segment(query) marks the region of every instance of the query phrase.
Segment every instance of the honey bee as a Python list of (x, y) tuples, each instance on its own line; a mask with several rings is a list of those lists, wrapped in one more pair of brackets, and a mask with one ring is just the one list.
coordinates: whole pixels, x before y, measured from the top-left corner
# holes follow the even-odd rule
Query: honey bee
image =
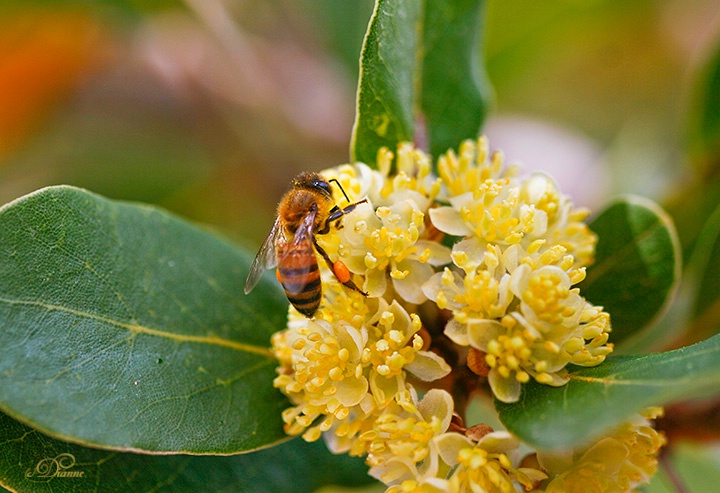
[(332, 224), (340, 220), (344, 214), (351, 212), (357, 205), (367, 200), (357, 202), (341, 209), (333, 202), (330, 182), (336, 183), (349, 203), (350, 202), (339, 182), (334, 179), (327, 181), (316, 173), (303, 172), (294, 179), (292, 188), (284, 195), (277, 208), (277, 216), (273, 226), (256, 255), (245, 283), (244, 291), (247, 295), (256, 285), (265, 269), (277, 266), (277, 277), (283, 287), (288, 299), (299, 312), (308, 317), (312, 317), (320, 305), (322, 293), (322, 286), (316, 252), (321, 255), (337, 279), (348, 288), (367, 296), (352, 280), (348, 268), (340, 261), (333, 263), (323, 248), (318, 245), (315, 236), (328, 233)]

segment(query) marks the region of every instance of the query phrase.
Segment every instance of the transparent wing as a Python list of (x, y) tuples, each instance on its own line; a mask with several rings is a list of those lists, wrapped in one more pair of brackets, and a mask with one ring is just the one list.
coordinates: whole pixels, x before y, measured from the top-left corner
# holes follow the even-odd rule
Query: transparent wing
[(244, 293), (247, 294), (255, 287), (262, 276), (265, 270), (277, 266), (277, 260), (275, 245), (279, 234), (284, 236), (280, 223), (279, 216), (260, 248), (250, 268), (244, 287)]
[(292, 241), (287, 245), (281, 245), (278, 251), (278, 263), (282, 269), (292, 271), (292, 276), (283, 278), (283, 286), (287, 293), (294, 295), (301, 293), (305, 288), (307, 284), (307, 278), (310, 273), (317, 270), (317, 263), (314, 252), (313, 245), (313, 240), (314, 236), (313, 229), (316, 216), (316, 210), (312, 208), (303, 219), (296, 231)]
[(305, 216), (295, 233), (294, 237), (290, 244), (290, 248), (308, 245), (312, 246), (314, 235), (313, 229), (317, 211), (314, 206)]

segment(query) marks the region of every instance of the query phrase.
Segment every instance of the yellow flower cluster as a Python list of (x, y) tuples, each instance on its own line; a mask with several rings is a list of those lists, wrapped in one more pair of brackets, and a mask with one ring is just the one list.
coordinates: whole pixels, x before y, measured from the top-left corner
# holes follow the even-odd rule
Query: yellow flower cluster
[(382, 299), (378, 299), (374, 313), (365, 320), (356, 318), (352, 321), (340, 319), (333, 323), (317, 318), (310, 320), (305, 324), (275, 334), (272, 341), (276, 357), (281, 363), (275, 383), (296, 405), (282, 413), (288, 434), (302, 434), (306, 440), (313, 441), (339, 422), (364, 416), (384, 408), (406, 391), (407, 373), (428, 382), (449, 374), (450, 368), (443, 359), (431, 352), (422, 350), (423, 340), (417, 333), (421, 326), (417, 315), (409, 315), (395, 300), (390, 305)]
[[(481, 436), (460, 433), (452, 423), (455, 404), (446, 389), (453, 388), (454, 374), (466, 364), (478, 374), (476, 388), (485, 384), (501, 402), (518, 401), (524, 384), (532, 380), (557, 387), (568, 381), (567, 364), (590, 366), (600, 364), (611, 351), (609, 315), (583, 298), (577, 287), (593, 257), (596, 238), (584, 222), (587, 212), (574, 206), (549, 177), (537, 173), (523, 178), (515, 168), (505, 168), (501, 153), (489, 154), (487, 141), (482, 137), (440, 157), (435, 176), (429, 156), (409, 144), (401, 144), (395, 153), (383, 148), (378, 153), (377, 171), (361, 163), (340, 166), (320, 173), (326, 180), (338, 180), (334, 198), (339, 207), (364, 200), (316, 241), (333, 261), (342, 261), (367, 297), (340, 284), (331, 272), (322, 270), (323, 293), (319, 309), (310, 320), (290, 308), (287, 329), (273, 336), (273, 347), (280, 364), (275, 384), (293, 403), (283, 414), (287, 433), (313, 441), (323, 436), (331, 450), (366, 457), (372, 475), (383, 481), (393, 493), (416, 491), (467, 491), (512, 492), (521, 487), (529, 491), (560, 491), (592, 467), (594, 456), (626, 446), (634, 438), (648, 453), (640, 458), (637, 447), (617, 461), (615, 482), (622, 485), (639, 484), (651, 468), (642, 457), (653, 457), (661, 441), (647, 429), (642, 437), (631, 430), (608, 445), (600, 442), (562, 470), (549, 466), (521, 467), (517, 440), (505, 431), (492, 431)], [(470, 364), (469, 352), (478, 355), (486, 369), (484, 375)], [(420, 400), (417, 389), (425, 391)]]
[(532, 378), (543, 384), (558, 386), (567, 382), (565, 368), (568, 363), (586, 366), (598, 365), (613, 348), (607, 343), (610, 330), (609, 316), (585, 300), (574, 286), (585, 278), (585, 265), (591, 262), (596, 238), (583, 222), (588, 212), (574, 208), (568, 198), (562, 195), (550, 178), (537, 173), (525, 179), (517, 178), (517, 169), (504, 170), (502, 154), (488, 155), (487, 141), (481, 138), (477, 144), (465, 141), (458, 156), (451, 151), (440, 159), (438, 167), (449, 205), (430, 209), (430, 216), (435, 227), (444, 233), (464, 237), (453, 246), (451, 266), (436, 274), (422, 286), (425, 294), (442, 309), (451, 310), (453, 317), (445, 327), (445, 334), (457, 344), (476, 348), (486, 354), (486, 363), (490, 367), (489, 382), (495, 396), (506, 403), (519, 400), (521, 385)]

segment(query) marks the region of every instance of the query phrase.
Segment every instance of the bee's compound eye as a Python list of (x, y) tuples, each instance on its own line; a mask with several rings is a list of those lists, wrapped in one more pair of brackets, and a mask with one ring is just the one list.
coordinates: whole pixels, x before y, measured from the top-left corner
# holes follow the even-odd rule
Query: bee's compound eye
[(329, 183), (326, 181), (322, 179), (316, 179), (312, 183), (315, 188), (324, 192), (329, 196), (333, 195), (332, 194), (332, 191)]

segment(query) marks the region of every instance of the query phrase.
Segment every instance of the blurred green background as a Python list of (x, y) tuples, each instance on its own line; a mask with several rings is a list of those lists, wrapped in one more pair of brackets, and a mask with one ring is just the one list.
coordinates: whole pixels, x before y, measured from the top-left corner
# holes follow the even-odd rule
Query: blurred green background
[[(347, 161), (353, 116), (358, 52), (373, 3), (368, 0), (345, 2), (330, 0), (195, 0), (61, 1), (0, 2), (0, 203), (47, 185), (67, 182), (111, 197), (159, 204), (193, 220), (215, 226), (234, 239), (255, 247), (271, 224), (274, 205), (296, 173), (306, 169), (317, 170)], [(508, 159), (551, 172), (578, 203), (597, 208), (613, 193), (632, 191), (665, 202), (682, 182), (691, 179), (685, 153), (689, 110), (698, 73), (720, 40), (720, 7), (717, 0), (558, 1), (541, 3), (526, 1), (488, 1), (484, 47), (488, 74), (496, 93), (495, 106), (487, 126), (492, 146), (504, 149)]]

